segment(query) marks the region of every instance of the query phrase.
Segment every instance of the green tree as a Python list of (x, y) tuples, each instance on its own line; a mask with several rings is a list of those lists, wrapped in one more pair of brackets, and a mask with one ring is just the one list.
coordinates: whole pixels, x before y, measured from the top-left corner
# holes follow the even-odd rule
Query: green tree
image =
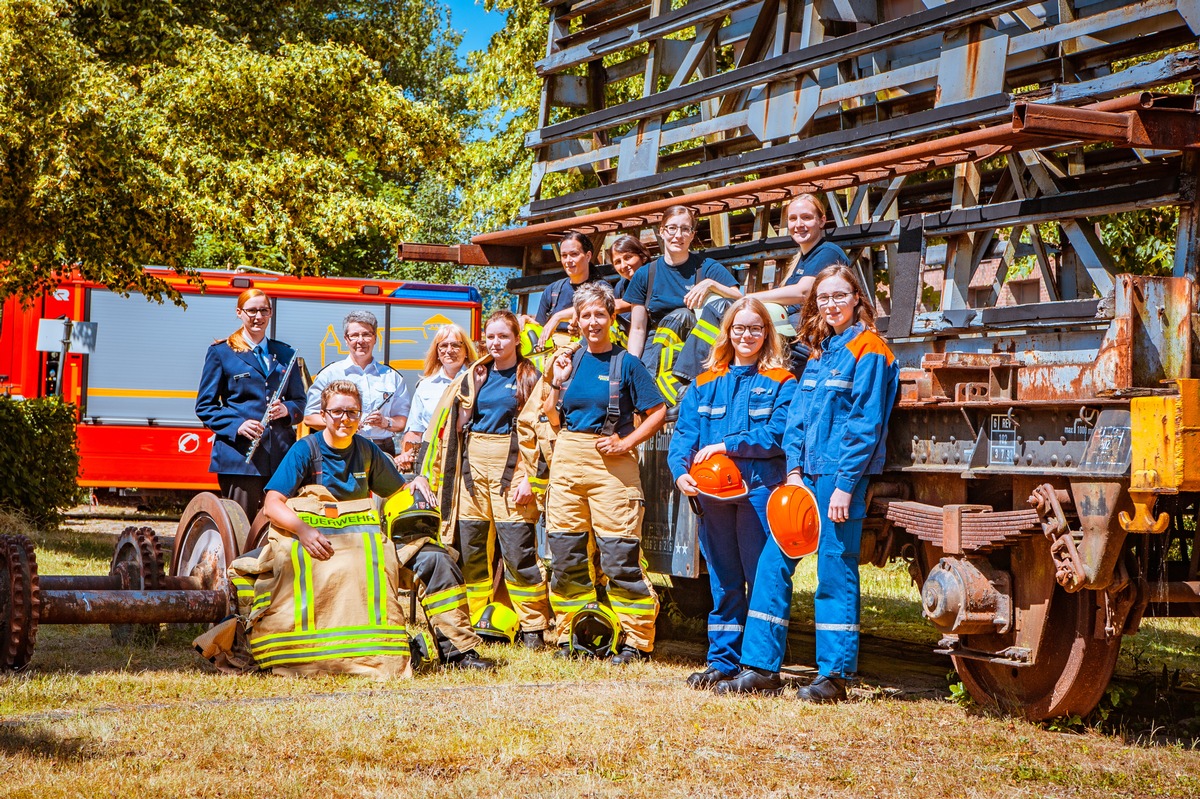
[(444, 27), (444, 9), (438, 4), (363, 2), (260, 3), (0, 0), (0, 187), (0, 297), (36, 294), (51, 287), (62, 264), (117, 290), (138, 290), (155, 297), (170, 293), (140, 268), (154, 262), (186, 272), (200, 267), (248, 262), (302, 274), (316, 272), (353, 252), (380, 251), (404, 239), (422, 240), (430, 220), (414, 203), (421, 180), (431, 173), (452, 175), (463, 119), (453, 116), (462, 95), (452, 81), (454, 36)]

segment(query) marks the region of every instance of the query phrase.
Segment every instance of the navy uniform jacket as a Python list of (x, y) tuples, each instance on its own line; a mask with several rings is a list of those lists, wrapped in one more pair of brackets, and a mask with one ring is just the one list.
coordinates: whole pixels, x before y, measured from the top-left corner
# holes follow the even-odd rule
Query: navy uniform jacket
[(245, 456), (251, 445), (251, 439), (238, 435), (237, 430), (246, 419), (262, 420), (268, 401), (278, 387), (287, 364), (295, 351), (283, 342), (266, 339), (270, 356), (270, 372), (266, 375), (253, 351), (237, 353), (224, 341), (211, 345), (207, 352), (197, 396), (195, 411), (202, 423), (215, 434), (209, 471), (220, 474), (258, 475), (269, 479), (296, 438), (293, 426), (302, 420), (306, 400), (299, 368), (294, 368), (281, 398), (289, 411), (290, 419), (276, 419), (270, 423), (250, 464), (245, 463)]

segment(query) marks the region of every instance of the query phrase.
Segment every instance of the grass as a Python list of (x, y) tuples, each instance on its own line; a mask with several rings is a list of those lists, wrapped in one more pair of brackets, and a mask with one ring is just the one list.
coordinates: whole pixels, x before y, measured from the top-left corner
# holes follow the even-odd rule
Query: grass
[[(868, 682), (855, 690), (855, 701), (834, 707), (810, 707), (788, 699), (724, 698), (688, 690), (682, 682), (703, 656), (701, 646), (665, 642), (656, 661), (619, 669), (592, 661), (569, 661), (506, 646), (488, 648), (503, 665), (496, 674), (429, 673), (409, 682), (333, 677), (294, 680), (216, 674), (189, 649), (194, 630), (171, 629), (155, 647), (117, 646), (102, 627), (42, 627), (30, 670), (0, 678), (0, 794), (7, 796), (328, 796), (777, 797), (1187, 796), (1200, 794), (1200, 741), (1167, 741), (1156, 735), (1061, 734), (1021, 721), (986, 715), (925, 694), (886, 694)], [(901, 567), (863, 569), (863, 625), (872, 632), (928, 643), (936, 637), (916, 614), (916, 592)], [(70, 532), (38, 536), (40, 572), (107, 572), (113, 537)], [(1150, 635), (1138, 655), (1152, 672), (1160, 653), (1171, 653), (1195, 675), (1194, 620), (1147, 620)], [(812, 566), (804, 564), (797, 579), (797, 616), (811, 622)]]

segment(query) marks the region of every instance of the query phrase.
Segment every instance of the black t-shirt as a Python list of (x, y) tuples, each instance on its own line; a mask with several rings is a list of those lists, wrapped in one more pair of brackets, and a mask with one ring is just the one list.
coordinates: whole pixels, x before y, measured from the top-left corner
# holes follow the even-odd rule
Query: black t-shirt
[[(731, 273), (720, 263), (697, 253), (691, 253), (685, 262), (677, 266), (669, 265), (662, 256), (639, 268), (630, 280), (623, 298), (633, 306), (641, 305), (646, 307), (649, 318), (649, 328), (654, 328), (665, 315), (677, 309), (685, 307), (684, 298), (687, 292), (701, 280), (710, 278), (722, 285), (736, 287), (738, 283)], [(646, 291), (650, 266), (657, 263), (652, 297), (646, 298)]]
[[(544, 325), (553, 314), (572, 306), (575, 290), (580, 286), (594, 280), (589, 269), (589, 278), (579, 284), (572, 284), (568, 278), (563, 278), (551, 284), (542, 293), (535, 318), (538, 324)], [(567, 332), (569, 322), (561, 322), (555, 332)]]

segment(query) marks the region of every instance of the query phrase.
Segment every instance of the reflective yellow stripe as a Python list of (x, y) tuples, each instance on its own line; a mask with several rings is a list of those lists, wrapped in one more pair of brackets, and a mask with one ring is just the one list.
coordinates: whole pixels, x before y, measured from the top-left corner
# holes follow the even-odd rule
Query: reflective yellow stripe
[(693, 335), (710, 345), (714, 344), (716, 338), (719, 333), (719, 328), (711, 323), (701, 319), (692, 330), (691, 335)]
[(596, 601), (596, 595), (594, 591), (579, 596), (569, 598), (553, 592), (550, 592), (550, 600), (552, 607), (556, 613), (570, 613), (578, 610), (588, 603)]
[(548, 591), (548, 586), (544, 583), (532, 586), (521, 586), (506, 580), (505, 584), (509, 594), (514, 600), (519, 600), (530, 601), (540, 599), (546, 596)]
[(368, 616), (376, 626), (386, 624), (386, 603), (383, 598), (383, 586), (387, 585), (387, 576), (380, 548), (384, 539), (380, 532), (364, 536), (364, 544), (367, 610)]
[(403, 638), (387, 643), (371, 642), (353, 643), (331, 646), (317, 646), (266, 655), (261, 657), (255, 656), (255, 660), (262, 669), (294, 663), (308, 663), (326, 660), (354, 657), (409, 657), (410, 651), (408, 639), (406, 634)]
[(662, 374), (657, 378), (656, 383), (668, 404), (673, 405), (677, 404), (680, 383), (672, 374)]
[(238, 576), (233, 576), (230, 581), (235, 585), (237, 597), (240, 601), (243, 597), (250, 598), (254, 596), (254, 582), (247, 578)]
[(427, 615), (434, 615), (467, 605), (467, 595), (463, 588), (459, 587), (449, 589), (432, 594), (428, 594), (421, 600)]
[(303, 548), (298, 540), (293, 540), (291, 547), (291, 557), (294, 576), (293, 581), (293, 601), (295, 621), (295, 629), (300, 631), (309, 630), (315, 627), (315, 608), (310, 599), (313, 591), (312, 570), (311, 558)]
[(250, 634), (251, 642), (298, 641), (336, 638), (340, 636), (380, 635), (393, 634), (405, 629), (394, 625), (380, 627), (372, 625), (352, 625), (326, 628), (315, 631), (288, 631), (258, 635)]
[(428, 479), (435, 491), (440, 483), (436, 461), (438, 447), (437, 442), (449, 418), (450, 408), (442, 408), (433, 427), (435, 433), (432, 444), (426, 448), (426, 455), (418, 473), (423, 475)]
[(619, 614), (637, 616), (645, 616), (654, 615), (656, 611), (654, 599), (650, 598), (631, 600), (624, 600), (618, 599), (610, 595), (609, 599), (612, 609)]
[(286, 639), (278, 639), (266, 640), (250, 638), (251, 649), (256, 653), (270, 653), (308, 647), (321, 647), (368, 641), (378, 641), (387, 642), (397, 640), (408, 640), (407, 628), (393, 626), (387, 627), (368, 627), (337, 631), (320, 631)]
[(548, 487), (548, 479), (533, 477), (529, 477), (528, 480), (531, 489), (538, 492), (544, 493)]

